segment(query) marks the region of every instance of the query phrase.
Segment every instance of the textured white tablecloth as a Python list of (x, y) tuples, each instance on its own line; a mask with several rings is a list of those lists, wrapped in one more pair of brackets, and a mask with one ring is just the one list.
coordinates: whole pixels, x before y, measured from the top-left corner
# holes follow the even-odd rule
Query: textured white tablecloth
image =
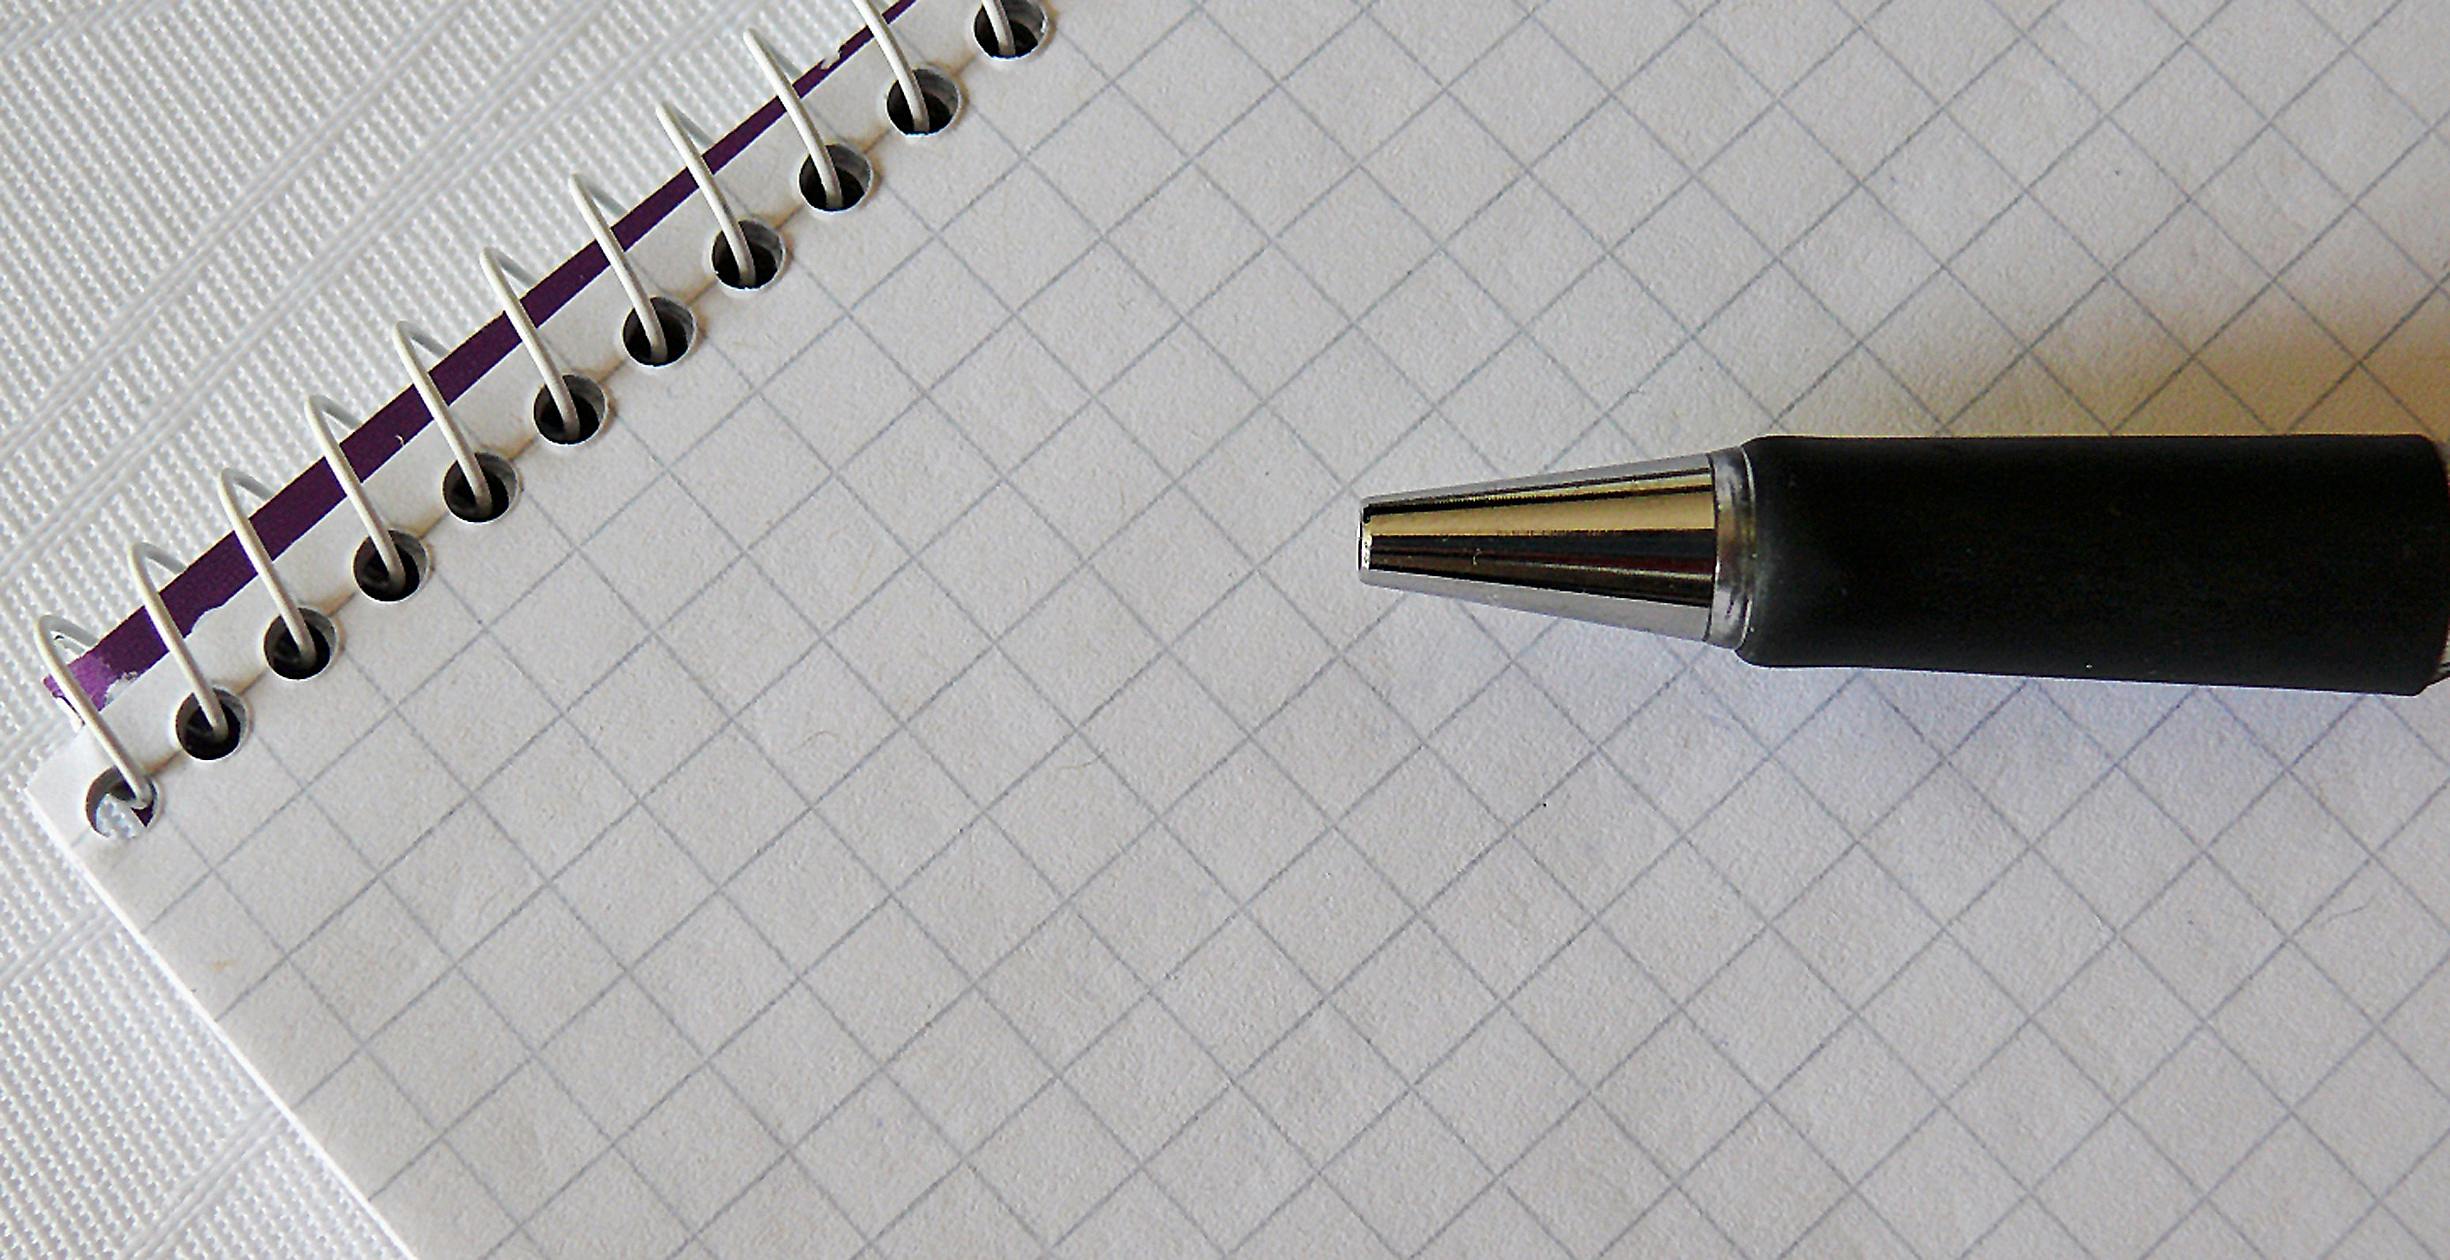
[(36, 610), (56, 610), (99, 629), (133, 605), (120, 550), (140, 535), (185, 556), (221, 532), (209, 478), (226, 463), (283, 481), (307, 459), (296, 398), (313, 390), (365, 407), (401, 387), (385, 334), (401, 318), (456, 338), (492, 306), (474, 259), (486, 244), (536, 262), (565, 255), (578, 232), (561, 180), (583, 169), (625, 202), (668, 173), (672, 156), (653, 119), (659, 98), (724, 125), (761, 89), (738, 32), (754, 24), (799, 62), (835, 45), (855, 18), (838, 0), (208, 0), (204, 3), (7, 0), (0, 12), (0, 299), (11, 313), (0, 359), (0, 792), (0, 1256), (45, 1257), (157, 1254), (339, 1256), (388, 1252), (374, 1226), (35, 827), (15, 786), (67, 726), (39, 696), (24, 623)]

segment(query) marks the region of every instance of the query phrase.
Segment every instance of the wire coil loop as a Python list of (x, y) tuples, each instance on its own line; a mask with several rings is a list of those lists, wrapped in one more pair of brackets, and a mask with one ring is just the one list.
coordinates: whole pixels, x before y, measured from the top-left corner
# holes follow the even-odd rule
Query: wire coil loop
[[(138, 760), (69, 668), (61, 646), (92, 652), (98, 639), (68, 619), (44, 614), (32, 626), (37, 656), (81, 727), (112, 767), (88, 790), (87, 817), (97, 831), (127, 837), (150, 822), (160, 802), (159, 780)], [(272, 487), (234, 468), (219, 471), (214, 498), (274, 611), (263, 637), (265, 665), (283, 678), (310, 678), (330, 663), (338, 649), (337, 626), (293, 591), (240, 495), (261, 507), (276, 498)], [(182, 572), (181, 563), (162, 548), (141, 541), (128, 545), (125, 558), (148, 619), (188, 693), (173, 723), (173, 738), (191, 756), (207, 760), (234, 751), (246, 725), (243, 703), (208, 677), (154, 574)], [(389, 525), (339, 437), (357, 422), (338, 402), (312, 394), (302, 404), (314, 448), (365, 533), (351, 567), (359, 589), (378, 601), (400, 600), (417, 589), (428, 561), (423, 541)], [(444, 479), (444, 506), (461, 519), (486, 522), (509, 508), (510, 464), (472, 442), (432, 372), (451, 350), (417, 326), (402, 321), (391, 329), (391, 342), (414, 395), (450, 453)], [(532, 411), (539, 434), (560, 445), (583, 441), (601, 428), (610, 404), (595, 380), (565, 370), (522, 297), (540, 283), (496, 248), (479, 253), (480, 271), (540, 380)], [(634, 359), (650, 368), (685, 356), (696, 327), (688, 308), (650, 285), (616, 232), (619, 206), (583, 174), (571, 174), (566, 189), (629, 307), (621, 338)], [(707, 135), (668, 102), (658, 107), (658, 120), (717, 226), (711, 269), (728, 286), (751, 290), (771, 281), (783, 263), (782, 239), (768, 223), (740, 212), (707, 155)], [(747, 30), (743, 42), (806, 154), (798, 175), (803, 201), (821, 212), (857, 206), (874, 185), (875, 169), (857, 148), (827, 136), (772, 45), (759, 31)], [(942, 71), (912, 60), (873, 0), (850, 0), (892, 76), (885, 98), (886, 121), (913, 137), (932, 134), (951, 124), (960, 106), (960, 89)], [(1048, 16), (1036, 0), (981, 0), (973, 28), (982, 50), (997, 59), (1026, 56), (1045, 40)]]

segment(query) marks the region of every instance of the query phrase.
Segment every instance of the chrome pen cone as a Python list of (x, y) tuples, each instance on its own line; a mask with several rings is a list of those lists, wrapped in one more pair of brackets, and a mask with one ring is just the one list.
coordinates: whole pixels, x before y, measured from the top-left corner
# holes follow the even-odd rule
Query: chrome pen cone
[(1732, 624), (1724, 596), (1721, 516), (1741, 471), (1711, 457), (1695, 457), (1371, 498), (1363, 505), (1360, 523), (1360, 568), (1370, 584), (1707, 640), (1718, 623)]

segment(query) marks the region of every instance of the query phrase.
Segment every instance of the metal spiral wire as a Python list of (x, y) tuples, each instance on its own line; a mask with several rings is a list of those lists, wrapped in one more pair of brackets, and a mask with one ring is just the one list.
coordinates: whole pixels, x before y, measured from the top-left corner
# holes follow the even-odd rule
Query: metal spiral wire
[[(275, 496), (261, 480), (223, 468), (214, 497), (252, 570), (273, 604), (274, 618), (266, 634), (266, 666), (289, 677), (305, 677), (321, 669), (334, 649), (328, 617), (295, 597), (239, 494), (248, 494), (258, 510)], [(161, 797), (157, 775), (136, 759), (97, 699), (78, 682), (60, 648), (93, 651), (99, 640), (69, 620), (46, 614), (33, 619), (34, 644), (53, 685), (111, 768), (90, 795), (113, 802), (130, 821), (115, 830), (129, 835), (150, 821)], [(310, 441), (366, 534), (355, 573), (362, 590), (378, 598), (401, 598), (416, 587), (424, 552), (416, 540), (388, 524), (339, 437), (355, 421), (342, 405), (319, 395), (303, 400)], [(566, 372), (524, 300), (539, 282), (497, 249), (480, 252), (480, 272), (541, 380), (536, 413), (541, 435), (556, 441), (581, 441), (603, 418), (595, 382)], [(715, 221), (717, 246), (709, 264), (717, 278), (737, 288), (757, 288), (782, 261), (772, 225), (741, 214), (706, 155), (706, 135), (669, 103), (658, 108), (658, 120)], [(152, 629), (189, 692), (181, 715), (222, 753), (232, 748), (244, 729), (230, 692), (215, 684), (196, 657), (153, 573), (181, 571), (174, 556), (140, 541), (126, 551), (131, 574)], [(827, 137), (766, 37), (746, 30), (743, 41), (806, 153), (804, 198), (814, 209), (841, 210), (858, 203), (874, 173), (865, 156)], [(499, 460), (471, 442), (423, 355), (439, 360), (449, 352), (436, 338), (405, 322), (392, 330), (392, 344), (428, 421), (438, 430), (479, 521), (494, 519), (508, 506), (497, 483)], [(687, 349), (674, 341), (671, 312), (687, 309), (649, 286), (612, 229), (613, 202), (584, 175), (572, 174), (567, 190), (628, 304), (639, 338), (632, 355), (650, 367), (674, 361)], [(892, 76), (885, 99), (887, 119), (912, 135), (930, 134), (953, 122), (959, 95), (948, 76), (911, 58), (873, 0), (851, 0)], [(982, 52), (999, 59), (1026, 55), (1045, 37), (1046, 14), (1033, 0), (982, 0), (974, 24)], [(174, 738), (193, 756), (206, 756), (174, 730)], [(296, 672), (273, 661), (283, 648)], [(99, 830), (104, 824), (89, 800), (89, 815)], [(722, 275), (727, 258), (736, 275)]]

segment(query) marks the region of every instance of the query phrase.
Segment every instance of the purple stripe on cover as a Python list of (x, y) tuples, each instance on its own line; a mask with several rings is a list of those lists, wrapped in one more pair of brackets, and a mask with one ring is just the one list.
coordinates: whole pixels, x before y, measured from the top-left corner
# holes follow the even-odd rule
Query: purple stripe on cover
[[(196, 558), (162, 590), (176, 624), (190, 631), (204, 614), (230, 600), (255, 578), (235, 536), (225, 534)], [(165, 649), (141, 608), (127, 616), (68, 667), (72, 679), (101, 705), (116, 687), (144, 672), (164, 656)], [(271, 553), (279, 556), (342, 501), (338, 482), (321, 461), (312, 464), (253, 514), (254, 523)], [(343, 453), (361, 477), (370, 476), (431, 422), (414, 390), (403, 390), (342, 439)], [(445, 398), (455, 400), (518, 347), (506, 317), (495, 316), (433, 366), (433, 375)], [(547, 274), (522, 300), (530, 316), (542, 325), (607, 267), (602, 251), (592, 241)], [(696, 191), (685, 169), (667, 180), (613, 225), (616, 236), (625, 246), (635, 245)], [(780, 102), (769, 99), (707, 149), (708, 165), (720, 171), (783, 116)], [(841, 44), (834, 57), (798, 76), (793, 85), (802, 97), (872, 39), (864, 25)], [(897, 0), (883, 11), (888, 22), (904, 13), (917, 0)], [(58, 685), (46, 677), (44, 685), (57, 697)]]

